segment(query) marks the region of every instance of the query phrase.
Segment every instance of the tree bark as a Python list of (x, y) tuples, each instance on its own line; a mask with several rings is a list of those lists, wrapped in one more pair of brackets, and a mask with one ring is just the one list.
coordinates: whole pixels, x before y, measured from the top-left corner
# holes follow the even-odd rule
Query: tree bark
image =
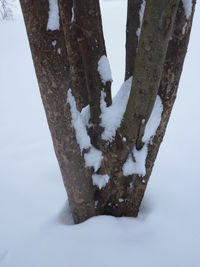
[[(69, 65), (67, 52), (65, 46), (63, 33), (62, 29), (53, 31), (47, 30), (48, 12), (49, 7), (47, 0), (36, 0), (32, 1), (24, 0), (20, 0), (23, 13), (31, 50), (39, 86), (41, 95), (45, 110), (49, 127), (51, 133), (55, 151), (62, 174), (63, 180), (66, 188), (73, 217), (76, 223), (83, 221), (90, 217), (95, 215), (93, 192), (93, 187), (91, 179), (91, 174), (90, 170), (86, 168), (76, 140), (74, 130), (71, 124), (71, 115), (69, 108), (66, 104), (66, 93), (70, 85)], [(56, 40), (55, 48), (51, 43)], [(57, 52), (59, 47), (61, 51), (61, 55)]]
[[(160, 87), (159, 85), (158, 93), (162, 100), (163, 110), (161, 121), (156, 133), (152, 141), (148, 146), (148, 154), (146, 160), (146, 175), (142, 177), (138, 175), (131, 175), (127, 177), (123, 176), (122, 168), (125, 159), (133, 147), (129, 145), (130, 150), (128, 150), (123, 146), (118, 149), (117, 150), (116, 139), (111, 145), (110, 149), (104, 157), (104, 172), (109, 173), (110, 177), (110, 183), (102, 190), (96, 190), (95, 197), (99, 214), (110, 214), (116, 216), (138, 216), (139, 208), (150, 176), (161, 143), (166, 130), (167, 125), (175, 99), (181, 73), (188, 44), (194, 11), (195, 1), (193, 1), (193, 9), (191, 17), (187, 21), (185, 14), (181, 0), (176, 15), (176, 20), (174, 24), (173, 33), (169, 44), (164, 62), (164, 68), (161, 74)], [(183, 35), (183, 29), (185, 30)]]
[(89, 102), (88, 97), (88, 93), (87, 88), (84, 68), (81, 55), (79, 48), (78, 42), (75, 34), (72, 28), (74, 14), (72, 13), (73, 7), (73, 1), (71, 0), (59, 0), (59, 7), (60, 19), (64, 34), (65, 40), (62, 41), (66, 44), (65, 45), (68, 57), (71, 83), (70, 86), (76, 99), (77, 110), (81, 111), (83, 107), (87, 106)]
[(154, 137), (151, 143), (148, 148), (148, 153), (146, 161), (146, 175), (142, 178), (136, 175), (134, 178), (135, 182), (134, 189), (132, 193), (132, 197), (134, 204), (135, 213), (137, 214), (146, 189), (147, 184), (149, 179), (162, 141), (166, 131), (167, 126), (171, 113), (176, 97), (176, 95), (182, 71), (184, 61), (186, 54), (189, 41), (193, 18), (194, 13), (195, 9), (196, 0), (193, 0), (191, 16), (187, 20), (183, 6), (182, 1), (180, 1), (178, 9), (174, 26), (173, 34), (169, 43), (163, 71), (162, 76), (159, 87), (158, 94), (162, 101), (163, 107), (163, 111), (160, 124)]
[(124, 117), (122, 133), (125, 136), (130, 147), (136, 144), (138, 150), (143, 147), (142, 141), (145, 126), (149, 118), (154, 105), (161, 77), (168, 45), (169, 39), (171, 35), (177, 11), (179, 0), (167, 0), (163, 1), (155, 0), (147, 1), (146, 5), (141, 33), (133, 76), (134, 77), (130, 95)]
[(99, 1), (95, 1), (91, 0), (85, 1), (74, 0), (74, 20), (72, 28), (74, 31), (79, 44), (79, 48), (83, 63), (84, 67), (87, 87), (90, 110), (90, 119), (93, 126), (90, 130), (91, 141), (93, 145), (99, 148), (101, 145), (101, 137), (102, 129), (100, 125), (100, 118), (101, 112), (100, 105), (101, 93), (103, 90), (106, 94), (106, 98), (105, 100), (108, 107), (112, 103), (111, 94), (111, 81), (104, 82), (101, 78), (98, 69), (98, 63), (101, 57), (106, 55), (106, 51), (102, 27), (101, 15), (100, 10)]
[[(99, 1), (59, 0), (59, 12), (60, 28), (55, 30), (47, 30), (49, 0), (38, 1), (20, 0), (40, 90), (53, 142), (55, 152), (59, 163), (71, 210), (75, 223), (78, 223), (98, 214), (107, 214), (117, 216), (137, 216), (142, 199), (161, 143), (165, 132), (176, 94), (189, 39), (194, 11), (195, 1), (193, 1), (192, 15), (187, 19), (182, 2), (178, 0), (162, 1), (155, 0), (147, 1), (139, 43), (138, 42), (139, 35), (135, 33), (140, 25), (139, 16), (142, 0), (128, 1), (126, 56), (126, 79), (133, 73), (134, 78), (128, 103), (121, 126), (117, 130), (115, 138), (112, 142), (105, 142), (101, 137), (102, 130), (100, 101), (102, 92), (106, 93), (106, 107), (112, 105), (111, 94), (111, 80), (103, 81), (98, 69), (101, 57), (106, 55), (105, 44), (103, 34)], [(157, 93), (160, 97), (163, 105), (163, 111), (161, 121), (153, 140), (147, 147), (146, 170), (146, 175), (142, 177), (136, 174), (125, 176), (123, 172), (124, 163), (135, 145), (139, 151), (143, 146), (142, 138), (146, 124), (151, 114)], [(94, 168), (87, 168), (83, 157), (89, 151), (81, 151), (78, 143), (76, 130), (73, 124), (73, 115), (67, 102), (67, 93), (70, 87), (75, 98), (76, 106), (78, 113), (88, 104), (90, 109), (90, 123), (93, 127), (85, 128), (91, 142), (91, 147), (99, 149), (103, 156), (100, 168), (94, 172)], [(98, 175), (106, 175), (110, 177), (106, 185), (102, 188), (93, 185), (92, 177), (94, 173)]]

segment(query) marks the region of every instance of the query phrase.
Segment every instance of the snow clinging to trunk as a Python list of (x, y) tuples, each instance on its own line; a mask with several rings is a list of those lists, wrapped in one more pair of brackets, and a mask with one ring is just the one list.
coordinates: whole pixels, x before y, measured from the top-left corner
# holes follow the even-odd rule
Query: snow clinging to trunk
[(74, 130), (75, 128), (76, 139), (82, 153), (83, 149), (87, 149), (91, 147), (91, 144), (89, 134), (88, 136), (86, 128), (82, 120), (80, 112), (77, 110), (76, 106), (76, 102), (71, 90), (70, 88), (67, 93), (67, 102), (70, 106), (71, 115), (72, 119), (72, 123)]
[(84, 155), (85, 163), (86, 167), (93, 167), (95, 172), (101, 167), (101, 162), (103, 158), (102, 153), (101, 151), (92, 146), (91, 145), (90, 151)]
[(126, 109), (127, 104), (131, 88), (132, 81), (132, 77), (131, 77), (123, 83), (119, 91), (115, 97), (114, 96), (113, 102), (111, 106), (107, 107), (106, 106), (105, 99), (106, 95), (102, 90), (101, 96), (101, 100), (100, 104), (101, 108), (101, 125), (104, 129), (103, 133), (102, 134), (102, 139), (106, 141), (111, 141), (115, 138), (116, 131), (119, 127), (123, 118), (124, 113)]
[(98, 62), (98, 70), (101, 80), (104, 85), (109, 81), (112, 82), (112, 78), (110, 65), (108, 60), (106, 56), (107, 55), (103, 55), (103, 57), (102, 55)]
[(86, 127), (90, 128), (92, 125), (89, 121), (90, 119), (90, 106), (88, 105), (84, 107), (83, 107), (81, 111), (81, 117), (83, 122)]
[(53, 30), (51, 31), (58, 30), (59, 30), (60, 27), (59, 22), (59, 13), (58, 0), (49, 0), (49, 12), (47, 26), (47, 30)]
[(124, 176), (126, 176), (136, 174), (142, 177), (146, 176), (146, 166), (145, 168), (146, 163), (146, 159), (148, 152), (148, 144), (150, 144), (156, 132), (161, 120), (161, 116), (163, 111), (163, 107), (162, 102), (160, 96), (157, 96), (156, 99), (151, 115), (146, 125), (144, 135), (142, 139), (142, 140), (144, 144), (143, 148), (141, 150), (137, 150), (136, 146), (134, 146), (132, 153), (132, 155), (130, 154), (127, 159), (124, 165), (123, 166), (123, 172)]
[(183, 5), (185, 13), (186, 19), (188, 20), (192, 13), (192, 0), (182, 0)]
[(105, 186), (109, 179), (109, 176), (106, 174), (102, 175), (100, 174), (96, 174), (96, 173), (99, 169), (101, 167), (101, 163), (103, 159), (103, 157), (102, 152), (94, 147), (91, 143), (90, 137), (87, 132), (87, 127), (88, 127), (92, 126), (89, 124), (90, 114), (90, 109), (89, 105), (83, 108), (81, 112), (81, 113), (77, 110), (76, 103), (74, 96), (72, 95), (72, 91), (70, 88), (67, 92), (67, 103), (69, 104), (71, 113), (71, 119), (72, 125), (75, 131), (76, 140), (80, 148), (81, 152), (82, 153), (84, 149), (88, 150), (88, 152), (84, 153), (85, 166), (91, 168), (93, 168), (93, 172), (92, 176), (93, 184), (94, 185), (98, 186), (99, 188), (100, 189)]
[[(133, 175), (131, 174), (136, 174), (143, 177), (144, 175), (145, 177), (146, 171), (145, 165), (147, 153), (147, 145), (145, 144), (142, 149), (138, 151), (134, 145), (134, 147), (132, 153), (133, 155), (129, 154), (129, 155), (124, 165), (123, 166), (123, 172), (124, 176)], [(133, 160), (132, 156), (134, 156), (135, 162)]]
[[(183, 6), (185, 13), (185, 14), (187, 21), (188, 21), (192, 13), (192, 0), (182, 0)], [(184, 35), (186, 31), (186, 29), (188, 22), (186, 22), (183, 27), (182, 30), (182, 34)]]
[(143, 19), (145, 9), (146, 3), (146, 2), (147, 1), (143, 0), (141, 4), (140, 11), (139, 10), (139, 15), (140, 25), (136, 32), (136, 34), (138, 37), (138, 41), (139, 41), (141, 30)]
[(74, 22), (74, 16), (75, 18), (74, 13), (74, 6), (72, 6), (72, 15), (71, 22)]
[(92, 177), (93, 185), (99, 186), (97, 187), (100, 189), (101, 189), (106, 186), (106, 185), (108, 182), (110, 177), (106, 174), (107, 175), (93, 174)]

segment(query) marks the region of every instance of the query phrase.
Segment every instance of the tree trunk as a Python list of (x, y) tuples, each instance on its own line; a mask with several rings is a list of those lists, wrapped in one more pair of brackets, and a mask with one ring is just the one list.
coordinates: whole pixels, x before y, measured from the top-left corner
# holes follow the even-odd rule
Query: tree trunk
[(142, 142), (143, 133), (147, 122), (149, 118), (154, 105), (161, 77), (165, 59), (170, 36), (171, 36), (175, 18), (176, 16), (179, 0), (163, 1), (153, 0), (147, 2), (145, 10), (142, 29), (136, 59), (135, 68), (133, 74), (134, 78), (125, 114), (124, 113), (123, 133), (130, 147), (136, 144), (137, 149), (141, 149), (143, 145)]
[(135, 183), (133, 194), (133, 200), (135, 204), (135, 209), (138, 213), (140, 205), (142, 201), (146, 188), (149, 179), (158, 153), (159, 148), (163, 139), (167, 126), (171, 113), (175, 100), (180, 78), (181, 76), (183, 65), (186, 54), (189, 41), (195, 7), (196, 1), (193, 0), (191, 16), (187, 19), (183, 6), (182, 1), (180, 1), (175, 23), (174, 26), (173, 34), (170, 40), (168, 48), (163, 71), (158, 93), (162, 101), (163, 106), (163, 110), (161, 119), (160, 124), (154, 137), (148, 148), (148, 153), (146, 161), (146, 174), (141, 180), (141, 177), (137, 176), (134, 177)]
[(75, 222), (80, 222), (90, 217), (95, 215), (93, 192), (93, 188), (91, 178), (91, 171), (86, 168), (77, 143), (74, 130), (71, 124), (71, 114), (68, 105), (66, 105), (66, 94), (71, 82), (70, 78), (68, 56), (66, 51), (63, 33), (61, 26), (59, 30), (47, 30), (48, 15), (49, 5), (47, 0), (36, 0), (32, 1), (24, 0), (20, 1), (23, 13), (33, 59), (42, 99), (44, 106), (54, 146), (55, 151), (61, 171), (65, 187), (67, 191), (70, 206)]
[[(111, 89), (112, 80), (109, 74), (109, 65), (107, 59), (100, 12), (99, 1), (58, 0), (54, 2), (54, 16), (53, 25), (51, 20), (52, 4), (50, 0), (34, 1), (20, 0), (39, 86), (56, 155), (59, 163), (71, 210), (75, 223), (79, 223), (95, 215), (106, 214), (117, 216), (137, 216), (142, 199), (161, 143), (165, 132), (176, 94), (189, 39), (194, 11), (195, 1), (193, 1), (192, 12), (189, 17), (185, 12), (182, 2), (178, 0), (162, 1), (155, 0), (149, 1), (140, 0), (128, 1), (127, 20), (126, 65), (125, 79), (133, 75), (133, 80), (127, 106), (120, 122), (115, 131), (114, 135), (109, 140), (103, 137), (105, 126), (102, 121), (104, 109), (112, 108)], [(160, 121), (155, 133), (146, 140), (145, 133), (154, 106), (158, 97), (163, 108)], [(146, 151), (143, 173), (137, 171), (127, 172), (125, 166), (131, 162), (132, 166), (137, 165), (137, 154)], [(141, 15), (145, 7), (144, 19)], [(129, 79), (125, 84), (131, 83)]]

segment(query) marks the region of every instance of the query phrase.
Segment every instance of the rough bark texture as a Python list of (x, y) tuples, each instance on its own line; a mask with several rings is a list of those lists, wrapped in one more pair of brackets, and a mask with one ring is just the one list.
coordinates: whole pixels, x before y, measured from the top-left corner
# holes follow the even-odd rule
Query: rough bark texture
[(71, 83), (70, 86), (76, 99), (76, 102), (77, 108), (80, 112), (83, 107), (88, 105), (89, 101), (88, 100), (88, 93), (87, 88), (84, 68), (81, 55), (79, 48), (78, 42), (74, 31), (72, 26), (73, 22), (73, 17), (74, 15), (72, 14), (73, 2), (72, 0), (59, 0), (59, 9), (61, 20), (62, 27), (63, 29), (65, 40), (62, 40), (65, 44), (68, 57)]
[(178, 6), (179, 0), (164, 0), (162, 1), (157, 0), (147, 1), (143, 21), (143, 26), (141, 32), (133, 77), (134, 77), (130, 95), (124, 116), (123, 133), (127, 140), (130, 147), (136, 143), (137, 149), (141, 149), (143, 145), (141, 140), (143, 135), (145, 126), (149, 118), (154, 105), (161, 77), (168, 45), (169, 39), (171, 35), (176, 14)]
[(126, 59), (125, 80), (126, 80), (131, 76), (132, 76), (134, 69), (136, 56), (137, 52), (138, 43), (139, 37), (138, 39), (137, 31), (140, 26), (140, 16), (139, 12), (141, 8), (141, 4), (143, 3), (143, 0), (128, 0), (127, 11), (127, 15), (126, 34)]
[[(106, 106), (111, 105), (110, 81), (105, 83), (101, 80), (98, 70), (98, 62), (102, 55), (106, 55), (99, 4), (99, 1), (59, 0), (60, 22), (60, 30), (47, 30), (49, 0), (20, 0), (22, 8), (40, 91), (53, 141), (55, 151), (61, 170), (65, 187), (67, 191), (70, 206), (75, 223), (81, 222), (92, 216), (100, 214), (107, 214), (117, 216), (137, 216), (139, 209), (153, 166), (160, 145), (162, 141), (176, 96), (177, 89), (188, 44), (194, 11), (195, 1), (193, 1), (193, 11), (191, 16), (187, 21), (181, 1), (177, 0), (152, 0), (147, 2), (139, 44), (136, 32), (139, 25), (139, 10), (141, 6), (142, 0), (128, 1), (126, 56), (126, 79), (133, 71), (134, 77), (129, 100), (122, 125), (118, 130), (113, 141), (108, 143), (101, 140), (102, 127), (101, 122), (100, 96), (102, 91), (106, 92)], [(66, 103), (67, 90), (71, 88), (79, 111), (88, 104), (90, 105), (90, 122), (94, 125), (87, 130), (91, 140), (92, 145), (101, 150), (103, 155), (102, 164), (96, 174), (107, 174), (110, 178), (106, 186), (100, 189), (92, 184), (92, 177), (93, 169), (86, 168), (83, 157), (85, 150), (82, 154), (77, 143), (75, 131), (72, 125), (70, 108)], [(141, 141), (145, 126), (151, 113), (157, 93), (161, 97), (164, 109), (159, 127), (151, 143), (148, 147), (148, 155), (146, 161), (146, 177), (135, 175), (124, 177), (122, 169), (123, 165), (135, 144), (139, 150), (143, 145)]]
[[(71, 124), (71, 116), (69, 108), (66, 104), (66, 92), (69, 87), (70, 82), (69, 69), (69, 64), (64, 42), (64, 38), (62, 29), (54, 31), (47, 31), (48, 11), (49, 8), (47, 0), (35, 0), (33, 1), (25, 0), (20, 1), (23, 13), (34, 63), (40, 91), (53, 141), (55, 152), (59, 163), (63, 178), (64, 183), (68, 194), (70, 206), (75, 222), (80, 222), (90, 217), (95, 215), (93, 193), (93, 189), (90, 170), (85, 168), (83, 159), (82, 159), (79, 148), (76, 141), (74, 131)], [(56, 48), (52, 45), (52, 41), (57, 40)], [(59, 47), (61, 50), (61, 56), (57, 50)]]
[(151, 174), (158, 152), (160, 146), (164, 136), (170, 116), (176, 97), (176, 95), (182, 71), (184, 61), (189, 41), (192, 24), (196, 1), (193, 1), (192, 13), (188, 21), (186, 18), (184, 9), (181, 1), (180, 1), (172, 37), (169, 43), (163, 71), (158, 93), (162, 100), (163, 106), (163, 111), (161, 121), (157, 131), (151, 143), (148, 148), (148, 155), (146, 161), (146, 176), (141, 179), (141, 177), (137, 176), (134, 177), (135, 183), (134, 187), (133, 194), (134, 207), (137, 214), (146, 189), (147, 184)]
[(106, 55), (106, 51), (102, 27), (101, 15), (100, 10), (99, 1), (95, 1), (91, 0), (84, 1), (74, 0), (73, 2), (74, 18), (72, 24), (71, 30), (74, 34), (77, 40), (79, 47), (80, 54), (82, 59), (84, 69), (87, 88), (88, 94), (88, 102), (90, 106), (90, 112), (91, 116), (90, 119), (93, 126), (90, 130), (91, 141), (94, 146), (99, 147), (101, 143), (101, 138), (100, 138), (102, 130), (100, 126), (100, 120), (101, 110), (99, 105), (102, 91), (106, 92), (106, 98), (105, 100), (108, 107), (111, 103), (111, 81), (104, 83), (101, 79), (100, 75), (98, 71), (98, 63), (101, 56)]

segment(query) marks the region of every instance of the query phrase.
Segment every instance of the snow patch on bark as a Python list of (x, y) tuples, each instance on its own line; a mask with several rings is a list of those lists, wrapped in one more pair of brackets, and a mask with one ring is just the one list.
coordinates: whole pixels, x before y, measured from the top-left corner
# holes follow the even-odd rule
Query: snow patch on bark
[(130, 153), (125, 163), (122, 168), (124, 176), (126, 176), (136, 174), (142, 177), (146, 176), (146, 159), (148, 152), (148, 144), (151, 143), (153, 137), (155, 136), (156, 132), (161, 120), (161, 116), (163, 111), (163, 107), (161, 99), (158, 95), (156, 99), (151, 115), (146, 125), (144, 135), (142, 139), (143, 143), (144, 141), (144, 145), (141, 150), (137, 150), (136, 146), (135, 145), (132, 152), (132, 156)]
[(89, 128), (93, 125), (90, 123), (89, 124), (90, 116), (90, 106), (88, 105), (84, 107), (81, 111), (81, 117), (84, 124), (86, 126)]
[(93, 167), (95, 172), (101, 167), (101, 163), (103, 158), (102, 153), (101, 151), (92, 146), (90, 149), (90, 151), (84, 155), (85, 163), (86, 167)]
[(188, 20), (192, 13), (192, 0), (182, 0), (183, 5), (185, 13), (186, 19)]
[(136, 34), (138, 37), (138, 42), (139, 40), (141, 31), (143, 19), (145, 9), (146, 3), (146, 2), (147, 1), (143, 0), (141, 4), (140, 11), (139, 10), (139, 15), (140, 25), (136, 32)]
[(61, 49), (59, 48), (58, 47), (57, 51), (60, 56), (61, 54)]
[(67, 93), (67, 103), (69, 104), (71, 113), (72, 125), (75, 131), (76, 140), (80, 148), (81, 152), (82, 153), (84, 149), (90, 150), (88, 152), (84, 154), (85, 166), (93, 169), (94, 172), (92, 176), (93, 184), (98, 186), (99, 188), (100, 189), (105, 186), (109, 179), (109, 177), (107, 174), (101, 175), (95, 173), (100, 169), (103, 158), (102, 152), (94, 147), (91, 143), (90, 137), (87, 132), (87, 128), (85, 127), (90, 127), (89, 121), (90, 117), (90, 109), (89, 105), (83, 108), (81, 112), (81, 113), (77, 110), (76, 103), (74, 96), (72, 95), (72, 91), (70, 88)]
[(187, 24), (187, 22), (186, 22), (183, 27), (182, 30), (182, 34), (184, 35), (186, 30)]
[(57, 43), (57, 41), (55, 40), (52, 41), (52, 46), (55, 47)]
[(67, 102), (70, 106), (71, 115), (72, 119), (72, 123), (74, 130), (75, 128), (75, 133), (77, 142), (79, 145), (81, 151), (82, 153), (83, 149), (87, 149), (91, 147), (90, 137), (88, 136), (86, 128), (82, 120), (80, 112), (77, 110), (76, 106), (76, 102), (71, 90), (70, 88), (67, 93)]
[(106, 174), (104, 175), (97, 174), (93, 174), (92, 177), (93, 185), (95, 185), (100, 189), (101, 189), (106, 186), (106, 185), (108, 182), (110, 177)]
[(107, 107), (105, 101), (106, 93), (102, 91), (101, 94), (101, 99), (100, 103), (101, 111), (101, 125), (104, 129), (103, 133), (102, 134), (102, 139), (106, 141), (112, 141), (115, 136), (116, 132), (116, 131), (119, 127), (123, 118), (124, 113), (126, 109), (127, 104), (131, 88), (132, 81), (132, 77), (129, 78), (129, 79), (124, 82), (116, 96), (114, 97), (113, 102), (111, 106)]
[(74, 16), (75, 18), (74, 13), (74, 6), (72, 6), (72, 15), (71, 22), (74, 22)]
[(143, 138), (142, 137), (142, 141), (145, 143), (150, 143), (153, 137), (156, 133), (156, 132), (161, 120), (161, 116), (163, 111), (163, 106), (161, 98), (157, 95), (155, 103), (150, 117), (146, 125)]
[(135, 162), (133, 160), (132, 155), (129, 155), (128, 158), (125, 163), (123, 167), (123, 174), (126, 176), (134, 174), (136, 174), (143, 177), (144, 175), (145, 177), (146, 171), (145, 165), (147, 153), (147, 145), (145, 144), (141, 150), (137, 150), (135, 146), (132, 152)]
[(112, 82), (112, 78), (110, 65), (107, 57), (105, 56), (107, 55), (103, 55), (103, 57), (102, 55), (98, 62), (98, 70), (101, 80), (104, 85), (109, 81)]
[(49, 13), (47, 25), (47, 30), (53, 30), (51, 31), (58, 30), (59, 30), (60, 27), (59, 22), (59, 15), (58, 0), (49, 0)]

